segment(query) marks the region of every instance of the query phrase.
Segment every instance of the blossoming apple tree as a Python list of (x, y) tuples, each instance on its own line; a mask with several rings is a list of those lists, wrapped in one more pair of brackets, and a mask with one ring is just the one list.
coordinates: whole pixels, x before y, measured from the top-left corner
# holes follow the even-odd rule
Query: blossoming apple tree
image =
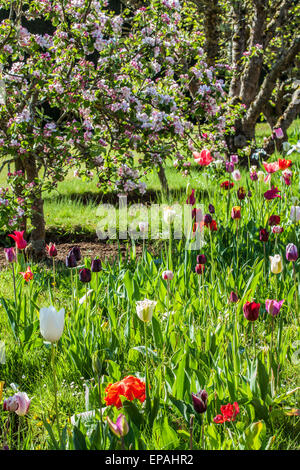
[[(218, 136), (224, 133), (226, 121), (222, 104), (225, 95), (222, 80), (217, 79), (214, 69), (206, 64), (202, 49), (203, 37), (185, 9), (178, 0), (157, 0), (133, 12), (129, 8), (117, 15), (110, 11), (108, 2), (89, 0), (62, 0), (18, 1), (4, 0), (3, 5), (4, 18), (0, 25), (0, 58), (5, 95), (0, 103), (0, 145), (1, 169), (6, 165), (15, 167), (10, 181), (15, 194), (13, 209), (16, 215), (6, 218), (7, 225), (16, 225), (27, 212), (29, 204), (33, 228), (32, 242), (35, 252), (43, 251), (45, 236), (45, 223), (43, 211), (43, 191), (53, 189), (73, 166), (79, 174), (94, 169), (97, 173), (101, 192), (112, 188), (121, 193), (137, 190), (143, 194), (146, 186), (140, 179), (149, 171), (157, 170), (164, 188), (168, 189), (163, 167), (167, 159), (172, 158), (179, 171), (187, 171), (191, 150), (203, 148), (202, 135), (216, 147), (223, 144)], [(43, 28), (44, 34), (37, 33), (37, 26)]]

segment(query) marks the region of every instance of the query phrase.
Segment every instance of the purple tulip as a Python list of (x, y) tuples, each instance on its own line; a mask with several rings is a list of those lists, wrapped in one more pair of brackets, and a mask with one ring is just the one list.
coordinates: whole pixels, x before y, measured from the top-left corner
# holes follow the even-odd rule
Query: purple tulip
[(197, 256), (197, 264), (205, 264), (207, 261), (207, 259), (205, 255), (203, 254), (201, 254)]
[(205, 214), (204, 219), (204, 223), (206, 224), (210, 224), (212, 221), (212, 216), (209, 214)]
[(237, 294), (233, 291), (231, 291), (230, 296), (230, 302), (235, 303), (237, 303), (239, 299), (238, 298)]
[(252, 181), (256, 181), (258, 180), (258, 176), (256, 171), (254, 171), (250, 173), (250, 178)]
[(5, 255), (7, 262), (11, 263), (16, 261), (16, 257), (15, 253), (14, 248), (4, 248)]
[(211, 204), (210, 203), (208, 207), (210, 214), (214, 214), (215, 213), (215, 209), (213, 205)]
[(70, 253), (73, 253), (75, 257), (76, 261), (80, 261), (81, 259), (81, 254), (80, 247), (78, 246), (74, 246), (70, 251)]
[(298, 258), (298, 252), (297, 247), (293, 244), (291, 243), (286, 246), (286, 259), (289, 261), (295, 262)]
[(230, 162), (231, 161), (226, 161), (225, 164), (226, 170), (228, 173), (232, 173), (234, 170), (234, 163)]
[(71, 251), (70, 251), (66, 258), (66, 267), (71, 268), (73, 268), (77, 266), (77, 262), (74, 253)]
[(207, 393), (205, 390), (200, 390), (197, 394), (192, 393), (193, 406), (196, 413), (204, 413), (207, 409), (208, 394)]
[(281, 301), (267, 299), (265, 304), (266, 310), (269, 314), (270, 313), (273, 317), (278, 315), (281, 307), (284, 301), (285, 300), (281, 300)]
[(84, 269), (80, 269), (79, 274), (79, 278), (81, 282), (86, 283), (90, 282), (91, 280), (91, 273), (90, 269), (86, 268), (82, 268)]
[(231, 155), (230, 158), (230, 162), (234, 164), (237, 164), (239, 159), (238, 160), (238, 155), (234, 154), (235, 155)]
[(102, 269), (102, 264), (100, 259), (94, 259), (91, 264), (91, 271), (94, 272), (100, 272)]

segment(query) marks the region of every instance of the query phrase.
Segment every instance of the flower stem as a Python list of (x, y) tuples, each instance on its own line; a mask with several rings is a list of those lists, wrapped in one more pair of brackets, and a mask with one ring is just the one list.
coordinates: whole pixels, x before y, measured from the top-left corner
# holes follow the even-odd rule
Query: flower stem
[(57, 395), (57, 383), (56, 378), (55, 359), (55, 347), (54, 343), (51, 344), (52, 354), (52, 363), (53, 377), (54, 389), (55, 405), (56, 419), (57, 423), (57, 427), (59, 439), (60, 445), (61, 443), (60, 423), (59, 420), (58, 404)]

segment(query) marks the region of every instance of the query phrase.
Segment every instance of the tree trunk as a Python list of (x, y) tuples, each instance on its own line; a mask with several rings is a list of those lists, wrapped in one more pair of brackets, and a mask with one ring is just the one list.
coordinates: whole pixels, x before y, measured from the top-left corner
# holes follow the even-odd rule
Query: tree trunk
[(292, 99), (290, 103), (283, 114), (279, 118), (273, 128), (281, 128), (285, 136), (281, 139), (278, 139), (273, 135), (269, 138), (265, 144), (264, 149), (268, 154), (274, 153), (276, 147), (279, 152), (282, 148), (282, 143), (287, 140), (287, 130), (297, 116), (300, 112), (300, 86), (294, 91)]
[[(24, 174), (25, 176), (25, 171), (23, 163), (20, 157), (15, 160), (15, 171), (22, 171)], [(20, 224), (19, 226), (21, 231), (24, 231), (26, 236), (27, 226), (27, 217), (25, 216), (20, 219)], [(22, 195), (22, 186), (21, 188), (18, 184), (15, 189), (15, 192), (17, 197), (21, 197)]]
[(168, 197), (169, 197), (169, 187), (164, 167), (160, 164), (159, 163), (159, 167), (158, 174), (162, 189), (163, 193)]
[[(33, 226), (33, 231), (31, 232), (31, 236), (30, 240), (32, 247), (33, 256), (37, 258), (42, 258), (45, 254), (44, 250), (45, 248), (45, 237), (46, 233), (45, 229), (44, 208), (44, 203), (42, 197), (41, 189), (37, 186), (33, 188), (33, 198), (32, 213), (31, 222)], [(26, 170), (27, 179), (29, 183), (35, 183), (38, 178), (38, 171), (36, 163), (35, 157), (32, 155), (24, 159), (24, 166)]]

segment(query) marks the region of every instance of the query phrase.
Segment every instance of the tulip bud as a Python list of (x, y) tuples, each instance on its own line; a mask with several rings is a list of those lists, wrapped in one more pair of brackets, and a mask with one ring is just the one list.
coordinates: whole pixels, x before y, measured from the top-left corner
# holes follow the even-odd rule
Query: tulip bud
[(208, 394), (207, 393), (205, 390), (201, 390), (196, 394), (192, 393), (193, 406), (196, 413), (204, 413), (207, 409)]
[(82, 268), (84, 269), (80, 269), (79, 274), (79, 280), (84, 283), (87, 283), (91, 281), (91, 273), (90, 269), (86, 268)]
[(293, 244), (291, 243), (287, 245), (286, 250), (286, 259), (289, 261), (295, 262), (298, 258), (298, 252), (297, 247)]
[(275, 274), (278, 274), (282, 272), (283, 268), (281, 255), (277, 254), (272, 257), (272, 256), (269, 257), (271, 264), (271, 272)]
[(91, 271), (94, 272), (100, 272), (102, 269), (102, 264), (100, 259), (94, 259), (91, 264)]
[(122, 414), (120, 414), (117, 419), (115, 424), (108, 416), (106, 419), (111, 430), (118, 438), (121, 438), (127, 435), (129, 431), (129, 426), (125, 416)]
[(15, 252), (13, 248), (4, 248), (5, 255), (7, 262), (11, 263), (15, 261), (16, 261), (16, 256)]

